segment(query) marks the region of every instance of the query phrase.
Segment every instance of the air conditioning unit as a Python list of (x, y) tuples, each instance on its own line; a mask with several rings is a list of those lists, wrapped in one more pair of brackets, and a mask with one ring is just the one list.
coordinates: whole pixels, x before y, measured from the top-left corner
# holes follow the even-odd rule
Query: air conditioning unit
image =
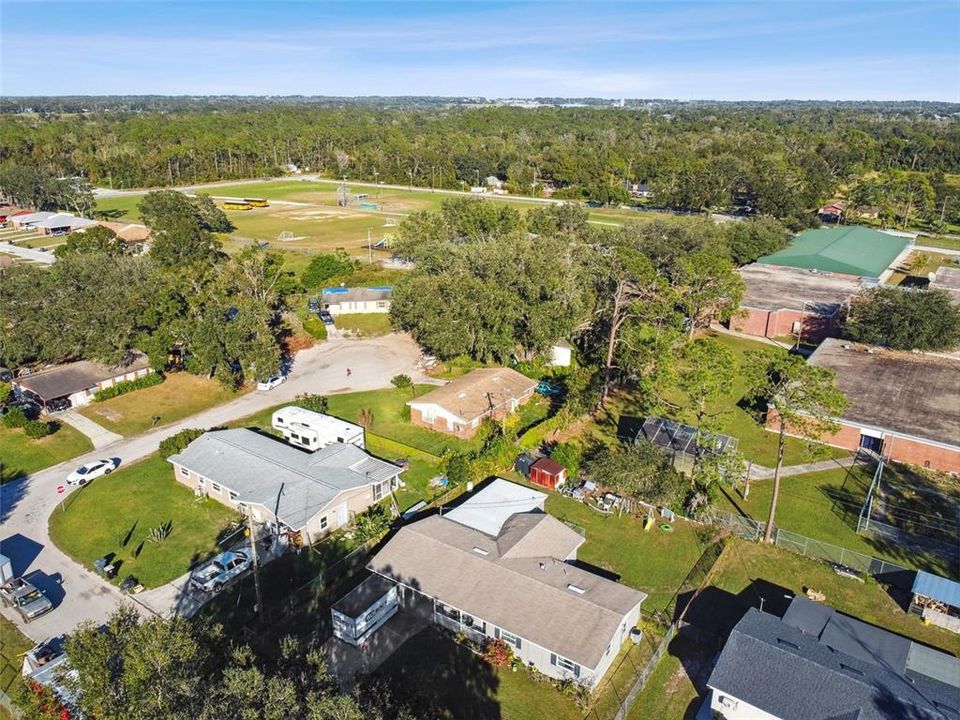
[(719, 704), (723, 707), (731, 710), (735, 710), (738, 708), (739, 702), (736, 700), (727, 696), (720, 696), (719, 700)]

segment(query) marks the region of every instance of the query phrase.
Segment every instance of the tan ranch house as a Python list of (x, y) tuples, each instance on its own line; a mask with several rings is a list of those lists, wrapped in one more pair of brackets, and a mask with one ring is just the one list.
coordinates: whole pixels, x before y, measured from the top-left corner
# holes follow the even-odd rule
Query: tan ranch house
[(466, 438), (474, 435), (485, 418), (501, 419), (529, 400), (534, 395), (538, 382), (529, 378), (510, 368), (485, 368), (474, 370), (447, 384), (409, 402), (411, 422), (429, 429)]
[(272, 438), (247, 429), (231, 429), (207, 432), (168, 460), (173, 466), (177, 481), (240, 512), (249, 513), (256, 522), (277, 524), (280, 532), (299, 534), (304, 542), (312, 543), (333, 531), (348, 524), (352, 519), (402, 485), (400, 467), (374, 457), (352, 444), (332, 443), (313, 453), (305, 452)]

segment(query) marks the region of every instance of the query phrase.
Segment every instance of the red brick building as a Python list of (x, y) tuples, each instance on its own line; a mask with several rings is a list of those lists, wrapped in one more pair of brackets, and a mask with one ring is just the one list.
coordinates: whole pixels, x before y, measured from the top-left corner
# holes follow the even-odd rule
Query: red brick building
[(509, 368), (485, 368), (474, 370), (451, 382), (407, 403), (410, 408), (411, 422), (430, 429), (464, 438), (474, 436), (484, 418), (500, 419), (515, 410), (533, 396), (538, 383)]
[(852, 276), (767, 265), (752, 264), (739, 269), (746, 288), (740, 307), (741, 311), (728, 322), (729, 329), (760, 337), (777, 338), (798, 337), (805, 342), (818, 342), (837, 333), (849, 301), (861, 288), (859, 279)]
[[(837, 384), (847, 398), (848, 406), (843, 416), (837, 419), (841, 427), (837, 433), (820, 438), (825, 443), (854, 451), (864, 449), (888, 459), (946, 472), (960, 473), (960, 361), (948, 357), (919, 353), (883, 350), (827, 339), (810, 357), (809, 363), (834, 370)], [(779, 423), (774, 410), (768, 414), (768, 428), (779, 429)]]

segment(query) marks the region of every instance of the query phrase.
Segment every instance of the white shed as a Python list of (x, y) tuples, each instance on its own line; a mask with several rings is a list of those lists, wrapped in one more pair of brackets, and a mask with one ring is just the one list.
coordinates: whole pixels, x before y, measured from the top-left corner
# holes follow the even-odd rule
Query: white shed
[(560, 340), (551, 347), (551, 360), (550, 364), (556, 367), (570, 367), (572, 359), (572, 345), (565, 340)]

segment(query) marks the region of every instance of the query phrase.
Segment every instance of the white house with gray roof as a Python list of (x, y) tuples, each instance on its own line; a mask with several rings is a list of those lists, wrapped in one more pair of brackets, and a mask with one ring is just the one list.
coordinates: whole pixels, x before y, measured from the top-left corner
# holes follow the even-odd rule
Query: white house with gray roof
[(455, 509), (404, 526), (369, 563), (368, 569), (398, 584), (401, 604), (431, 602), (434, 622), (481, 644), (494, 637), (509, 643), (517, 657), (553, 678), (570, 678), (592, 689), (600, 681), (639, 620), (641, 603), (647, 595), (596, 574), (576, 565), (576, 552), (585, 539), (577, 531), (543, 511), (546, 494), (498, 478)]
[(307, 453), (275, 439), (247, 429), (228, 429), (208, 432), (192, 442), (183, 451), (168, 458), (174, 469), (175, 478), (185, 485), (230, 507), (249, 512), (256, 522), (277, 523), (281, 531), (299, 533), (305, 542), (311, 543), (332, 531), (348, 524), (354, 516), (381, 500), (402, 485), (400, 467), (374, 457), (352, 444), (334, 442), (315, 452)]

